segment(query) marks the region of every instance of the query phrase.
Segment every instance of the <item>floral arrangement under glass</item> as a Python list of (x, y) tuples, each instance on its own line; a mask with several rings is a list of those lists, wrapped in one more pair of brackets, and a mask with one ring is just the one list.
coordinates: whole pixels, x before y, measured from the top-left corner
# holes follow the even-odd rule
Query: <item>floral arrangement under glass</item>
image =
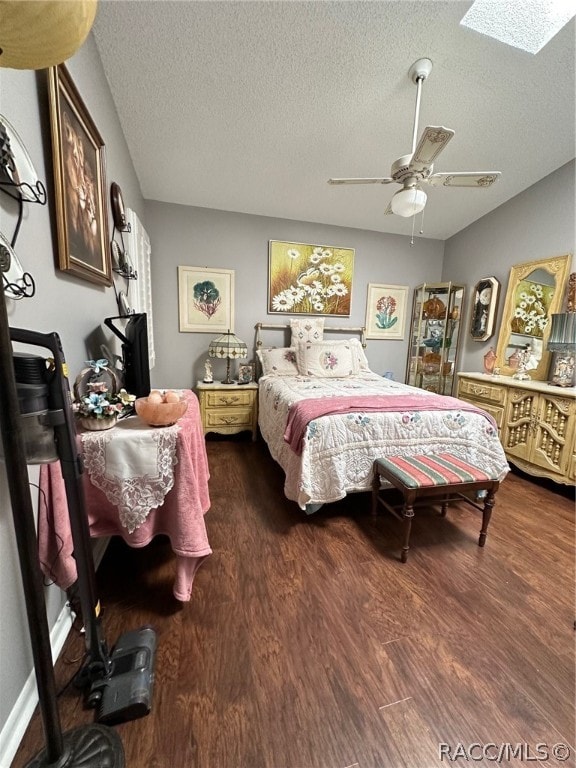
[(87, 361), (90, 366), (91, 374), (91, 380), (87, 381), (72, 406), (80, 424), (84, 428), (90, 430), (100, 430), (107, 429), (115, 425), (118, 418), (132, 413), (134, 409), (135, 396), (129, 393), (123, 388), (118, 391), (110, 390), (107, 381), (99, 380), (99, 376), (104, 372), (109, 373), (107, 360)]

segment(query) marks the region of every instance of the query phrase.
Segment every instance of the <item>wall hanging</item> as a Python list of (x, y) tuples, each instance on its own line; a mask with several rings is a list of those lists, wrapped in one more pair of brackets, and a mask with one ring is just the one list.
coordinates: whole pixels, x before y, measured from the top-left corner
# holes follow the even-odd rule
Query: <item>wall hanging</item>
[(355, 250), (349, 248), (278, 241), (269, 241), (269, 314), (301, 314), (349, 317), (350, 313)]
[(400, 340), (404, 338), (406, 318), (406, 309), (409, 286), (403, 286), (376, 284), (368, 284), (368, 290), (366, 312), (366, 339), (395, 339)]
[(499, 281), (494, 277), (485, 277), (480, 280), (473, 289), (471, 306), (470, 327), (470, 335), (474, 341), (487, 341), (494, 333), (494, 326), (497, 308), (500, 285)]
[(179, 332), (218, 332), (223, 333), (234, 330), (234, 270), (199, 267), (178, 266), (179, 305)]
[(65, 66), (61, 65), (49, 69), (50, 115), (54, 170), (59, 263), (60, 269), (93, 282), (108, 285), (112, 284), (108, 231), (108, 221), (106, 195), (104, 142)]

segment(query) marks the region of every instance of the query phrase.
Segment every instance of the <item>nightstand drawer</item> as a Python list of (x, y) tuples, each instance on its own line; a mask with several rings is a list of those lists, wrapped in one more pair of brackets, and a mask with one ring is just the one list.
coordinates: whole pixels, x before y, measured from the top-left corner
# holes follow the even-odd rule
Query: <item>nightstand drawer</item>
[(245, 427), (252, 430), (253, 412), (251, 408), (240, 408), (232, 410), (229, 408), (216, 409), (218, 408), (211, 408), (205, 410), (205, 424), (204, 426), (206, 430), (216, 427)]
[(212, 391), (208, 391), (204, 392), (206, 407), (211, 408), (219, 407), (230, 408), (239, 408), (243, 407), (251, 408), (256, 394), (254, 390), (248, 390), (240, 391), (236, 389), (232, 392)]
[(462, 399), (487, 402), (499, 405), (503, 405), (506, 398), (506, 393), (503, 387), (482, 382), (475, 381), (463, 378), (459, 380), (458, 396)]

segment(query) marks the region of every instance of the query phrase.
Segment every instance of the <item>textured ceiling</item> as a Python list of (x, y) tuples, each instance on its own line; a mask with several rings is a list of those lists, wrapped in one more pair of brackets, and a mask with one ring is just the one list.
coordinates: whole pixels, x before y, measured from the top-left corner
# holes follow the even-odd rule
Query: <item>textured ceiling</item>
[(383, 214), (397, 185), (329, 186), (328, 177), (389, 176), (392, 161), (411, 151), (416, 89), (407, 72), (416, 58), (429, 57), (435, 66), (423, 87), (419, 132), (427, 125), (445, 125), (456, 133), (436, 163), (434, 171), (502, 171), (501, 179), (489, 189), (428, 188), (423, 236), (447, 239), (575, 157), (575, 24), (572, 20), (538, 55), (527, 54), (459, 25), (471, 2), (424, 0), (353, 2), (241, 1), (101, 0), (93, 32), (145, 199), (409, 235), (413, 220)]

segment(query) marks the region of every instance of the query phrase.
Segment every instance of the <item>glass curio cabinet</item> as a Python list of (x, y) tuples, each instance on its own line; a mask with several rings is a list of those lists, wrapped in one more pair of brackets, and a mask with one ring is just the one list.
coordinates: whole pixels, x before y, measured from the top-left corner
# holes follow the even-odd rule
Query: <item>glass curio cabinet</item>
[(453, 391), (461, 335), (460, 330), (462, 318), (465, 287), (449, 282), (441, 283), (426, 283), (415, 288), (413, 300), (410, 327), (409, 348), (405, 383), (439, 394), (451, 395)]

